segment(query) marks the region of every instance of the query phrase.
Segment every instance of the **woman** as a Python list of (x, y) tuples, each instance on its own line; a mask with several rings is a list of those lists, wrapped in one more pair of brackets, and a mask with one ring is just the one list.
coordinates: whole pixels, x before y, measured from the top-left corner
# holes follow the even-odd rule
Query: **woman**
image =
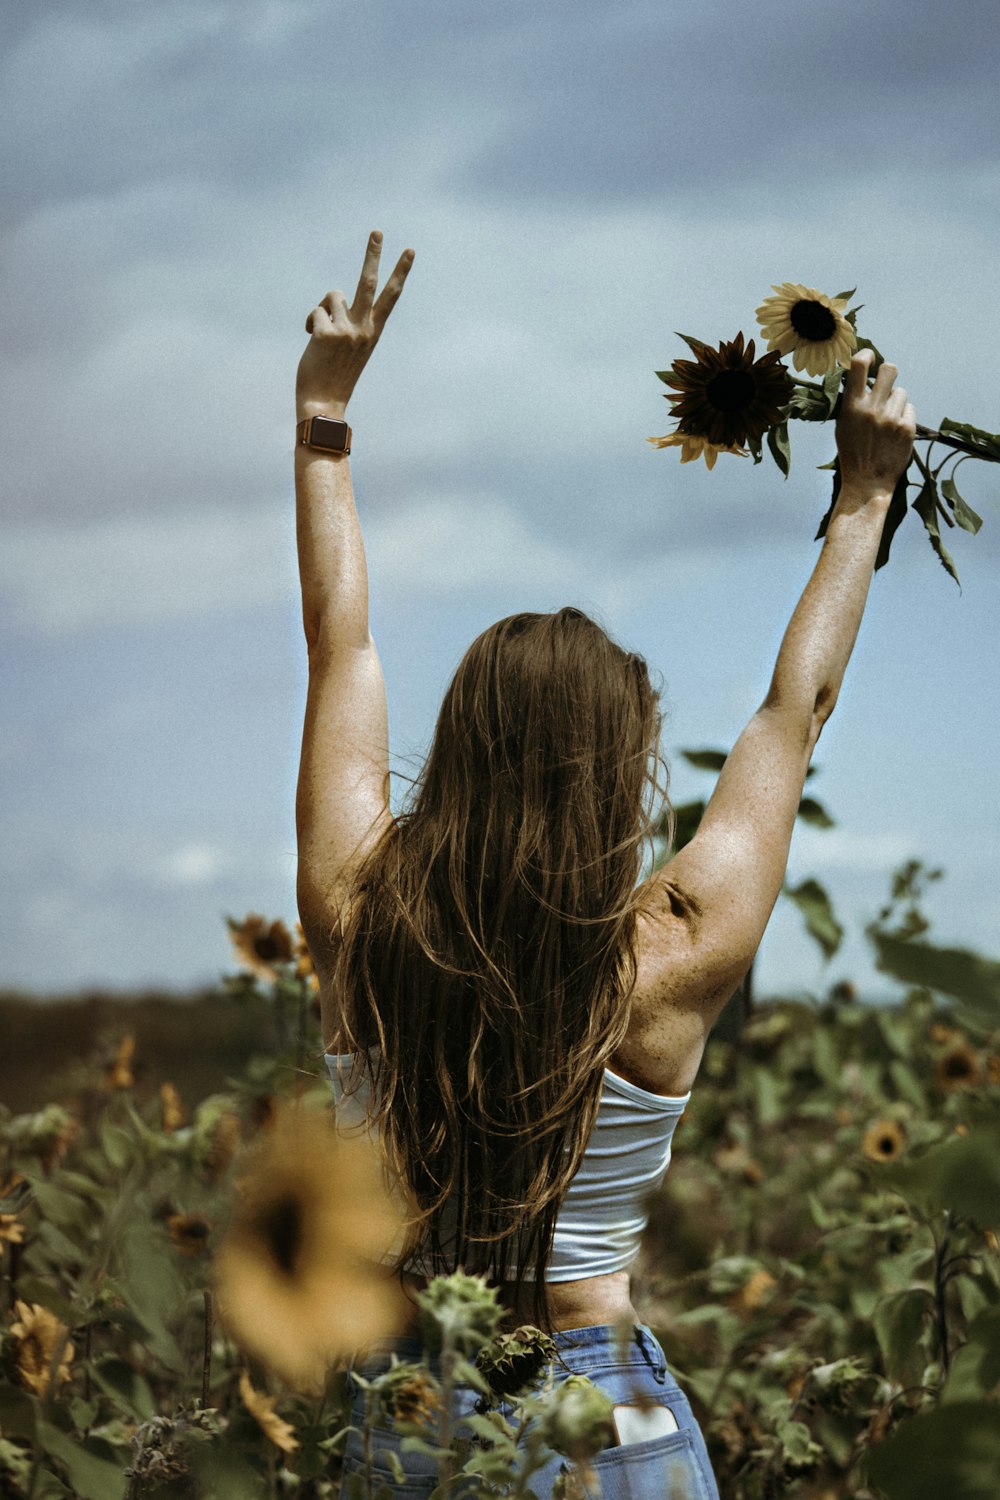
[[(408, 811), (394, 819), (389, 808), (387, 713), (380, 663), (369, 632), (366, 565), (346, 455), (348, 402), (413, 264), (409, 249), (376, 297), (381, 235), (372, 233), (353, 304), (333, 290), (307, 318), (310, 340), (298, 368), (297, 525), (309, 683), (297, 801), (299, 914), (320, 981), (324, 1033), (336, 1100), (344, 1097), (344, 1067), (358, 1062), (342, 1111), (369, 1120), (423, 1215), (396, 1268), (411, 1294), (436, 1270), (484, 1272), (499, 1288), (509, 1327), (531, 1320), (553, 1333), (560, 1357), (553, 1374), (586, 1373), (616, 1401), (616, 1441), (594, 1461), (605, 1495), (717, 1497), (702, 1435), (655, 1337), (631, 1306), (628, 1268), (644, 1225), (643, 1201), (667, 1171), (672, 1133), (691, 1091), (711, 1026), (750, 966), (782, 884), (793, 826), (813, 748), (834, 706), (858, 629), (891, 493), (912, 452), (916, 416), (886, 363), (868, 388), (869, 351), (853, 358), (836, 431), (843, 485), (816, 566), (786, 630), (767, 695), (731, 751), (694, 840), (641, 884), (640, 856), (657, 786), (659, 715), (644, 661), (622, 650), (578, 610), (511, 617), (486, 630), (467, 652), (445, 697), (429, 757)], [(406, 1453), (407, 1495), (429, 1495), (435, 1481), (429, 1458)], [(528, 1482), (542, 1500), (565, 1467), (556, 1454)], [(390, 1347), (404, 1359), (421, 1356), (416, 1320)], [(356, 1366), (366, 1378), (389, 1364), (389, 1345)], [(660, 1409), (644, 1423), (633, 1403), (644, 1392)], [(352, 1436), (344, 1468), (360, 1467), (360, 1447)], [(376, 1432), (376, 1447), (400, 1447), (388, 1429)], [(471, 1411), (476, 1393), (463, 1390), (455, 1412)]]

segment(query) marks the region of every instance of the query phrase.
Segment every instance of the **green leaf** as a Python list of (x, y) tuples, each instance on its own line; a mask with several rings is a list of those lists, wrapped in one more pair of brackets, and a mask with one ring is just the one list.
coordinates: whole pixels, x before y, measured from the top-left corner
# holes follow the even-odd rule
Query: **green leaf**
[(787, 419), (776, 424), (767, 430), (767, 442), (768, 448), (776, 464), (787, 480), (790, 468), (790, 448)]
[(855, 294), (857, 290), (857, 286), (847, 291), (838, 292), (832, 300), (837, 301), (849, 301)]
[(926, 529), (933, 549), (947, 572), (959, 583), (958, 575), (952, 558), (942, 542), (938, 518), (936, 483), (932, 479), (925, 482), (918, 496), (911, 502), (912, 508), (920, 517)]
[(942, 435), (949, 434), (959, 438), (977, 450), (978, 456), (1000, 461), (1000, 434), (995, 434), (971, 425), (946, 418), (939, 423), (939, 430)]
[(992, 1027), (1000, 1010), (1000, 962), (968, 950), (939, 947), (924, 941), (900, 939), (870, 926), (866, 931), (876, 951), (875, 967), (908, 985), (924, 987), (953, 997), (982, 1017), (983, 1023)]
[(91, 1374), (94, 1381), (109, 1397), (141, 1421), (148, 1421), (156, 1415), (156, 1408), (148, 1385), (144, 1377), (125, 1361), (109, 1354), (91, 1365)]
[(33, 1440), (35, 1436), (35, 1428), (37, 1404), (27, 1391), (15, 1386), (4, 1383), (0, 1385), (0, 1427), (6, 1436)]
[(82, 1500), (120, 1500), (124, 1495), (126, 1483), (123, 1465), (105, 1455), (106, 1444), (75, 1439), (40, 1418), (38, 1422), (38, 1437), (43, 1450), (58, 1461), (66, 1470), (75, 1494)]
[(699, 350), (712, 348), (712, 346), (702, 341), (679, 332), (675, 330), (675, 336), (681, 338), (689, 347), (697, 356)]
[(897, 481), (883, 527), (882, 535), (875, 563), (875, 571), (885, 566), (888, 560), (892, 540), (907, 511), (908, 465)]
[(966, 1137), (950, 1136), (933, 1146), (917, 1161), (896, 1161), (886, 1176), (904, 1196), (933, 1210), (950, 1211), (957, 1216), (970, 1219), (983, 1229), (1000, 1227), (1000, 1131), (974, 1127)]
[(823, 377), (823, 393), (826, 404), (828, 417), (836, 416), (836, 410), (841, 397), (844, 375), (842, 369), (838, 368)]
[(925, 1288), (913, 1287), (884, 1298), (875, 1306), (872, 1322), (889, 1376), (906, 1386), (917, 1382), (927, 1360), (927, 1351), (921, 1344), (923, 1333), (934, 1312), (934, 1300), (931, 1292)]
[(973, 534), (977, 533), (982, 525), (982, 519), (963, 499), (957, 489), (953, 475), (941, 481), (941, 490), (952, 509), (954, 513), (956, 523), (963, 529)]
[(997, 1500), (997, 1476), (1000, 1471), (1000, 1426), (996, 1401), (949, 1403), (904, 1419), (879, 1446), (866, 1451), (862, 1460), (868, 1479), (890, 1500), (940, 1500), (944, 1494), (951, 1500)]
[(689, 750), (683, 749), (679, 752), (689, 764), (698, 769), (717, 773), (721, 771), (728, 756), (728, 752), (715, 749)]
[(836, 952), (843, 937), (843, 928), (835, 916), (828, 894), (815, 879), (807, 879), (796, 887), (784, 886), (784, 894), (798, 906), (803, 916), (807, 930), (818, 944), (828, 961)]
[(811, 797), (803, 797), (799, 805), (797, 816), (809, 825), (824, 828), (830, 828), (835, 826), (835, 822), (817, 800)]
[(869, 374), (873, 376), (884, 361), (884, 357), (872, 341), (859, 335), (856, 340), (856, 352), (866, 349), (870, 349), (875, 356)]

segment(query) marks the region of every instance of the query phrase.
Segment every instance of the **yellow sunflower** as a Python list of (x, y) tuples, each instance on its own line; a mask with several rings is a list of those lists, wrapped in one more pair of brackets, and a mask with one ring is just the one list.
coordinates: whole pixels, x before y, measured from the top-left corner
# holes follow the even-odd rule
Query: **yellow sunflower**
[(244, 1370), (240, 1373), (239, 1384), (240, 1394), (245, 1406), (274, 1445), (286, 1453), (293, 1453), (300, 1445), (294, 1435), (294, 1428), (275, 1412), (276, 1399), (257, 1391), (251, 1384), (248, 1372)]
[(749, 450), (738, 446), (725, 446), (713, 444), (706, 439), (693, 434), (683, 432), (679, 430), (661, 437), (650, 437), (646, 440), (659, 448), (679, 445), (682, 449), (680, 462), (684, 464), (704, 457), (707, 469), (712, 470), (720, 453), (729, 453), (741, 456), (750, 456)]
[(849, 298), (831, 298), (816, 289), (787, 282), (771, 286), (777, 295), (767, 298), (755, 311), (763, 335), (768, 341), (768, 349), (782, 355), (794, 352), (793, 365), (796, 370), (805, 370), (810, 376), (823, 376), (835, 370), (838, 365), (847, 366), (857, 345), (856, 332), (844, 314)]
[(718, 350), (697, 341), (692, 344), (695, 360), (677, 359), (660, 378), (678, 394), (667, 395), (680, 426), (672, 437), (694, 436), (720, 449), (738, 448), (749, 441), (758, 442), (766, 430), (781, 420), (782, 410), (794, 394), (790, 379), (777, 353), (768, 353), (755, 361), (755, 346), (752, 338), (745, 346), (742, 331), (732, 341), (719, 343)]
[(861, 1149), (871, 1160), (882, 1161), (893, 1160), (901, 1154), (905, 1145), (905, 1134), (898, 1123), (890, 1119), (879, 1118), (870, 1125), (862, 1138)]
[(164, 1133), (172, 1133), (183, 1125), (185, 1118), (183, 1105), (176, 1087), (172, 1082), (167, 1081), (160, 1084), (159, 1093), (161, 1112), (161, 1127)]
[(23, 1243), (24, 1237), (24, 1227), (17, 1214), (6, 1213), (0, 1212), (0, 1242), (17, 1243)]
[(220, 1316), (236, 1341), (299, 1390), (318, 1391), (333, 1363), (402, 1328), (407, 1306), (401, 1289), (380, 1257), (399, 1254), (407, 1208), (390, 1194), (383, 1177), (381, 1153), (369, 1137), (339, 1135), (326, 1118), (291, 1107), (255, 1143), (242, 1182), (242, 1196), (216, 1263)]
[(977, 1087), (981, 1081), (981, 1068), (977, 1054), (966, 1042), (959, 1042), (939, 1057), (935, 1066), (935, 1079), (940, 1088), (947, 1091), (965, 1087)]
[(118, 1044), (113, 1061), (105, 1073), (104, 1086), (109, 1091), (125, 1090), (133, 1087), (135, 1082), (133, 1068), (136, 1040), (134, 1033), (127, 1033)]
[(70, 1379), (70, 1365), (74, 1355), (74, 1346), (68, 1340), (69, 1329), (49, 1310), (38, 1304), (28, 1304), (18, 1300), (15, 1304), (16, 1321), (9, 1328), (17, 1346), (17, 1371), (21, 1383), (40, 1397), (45, 1398), (53, 1388)]
[(240, 965), (267, 982), (274, 982), (280, 977), (277, 965), (290, 963), (295, 959), (293, 939), (284, 923), (279, 920), (268, 923), (265, 917), (250, 912), (242, 924), (227, 918), (230, 931), (230, 938)]

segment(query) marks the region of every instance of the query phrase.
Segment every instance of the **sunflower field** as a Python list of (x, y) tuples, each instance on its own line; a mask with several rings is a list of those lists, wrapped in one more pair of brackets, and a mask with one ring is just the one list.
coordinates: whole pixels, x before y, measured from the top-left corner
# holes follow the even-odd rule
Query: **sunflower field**
[[(1000, 962), (931, 944), (920, 908), (926, 876), (915, 863), (895, 875), (889, 901), (867, 932), (881, 970), (900, 984), (898, 1005), (867, 1006), (844, 981), (820, 997), (771, 1001), (712, 1037), (634, 1273), (633, 1302), (658, 1336), (704, 1428), (724, 1500), (793, 1496), (808, 1500), (988, 1500), (1000, 1492)], [(50, 1102), (22, 1113), (0, 1110), (0, 1496), (35, 1500), (170, 1497), (380, 1500), (380, 1461), (340, 1482), (348, 1416), (342, 1356), (354, 1340), (391, 1328), (399, 1310), (385, 1284), (359, 1271), (360, 1249), (390, 1213), (363, 1161), (330, 1156), (317, 1107), (295, 1146), (288, 1134), (289, 1113), (328, 1100), (312, 976), (304, 946), (281, 923), (254, 917), (230, 926), (239, 969), (217, 998), (262, 1018), (259, 1049), (207, 1094), (185, 1076), (163, 1077), (127, 1017), (52, 1085)], [(440, 1465), (439, 1495), (530, 1496), (530, 1458), (542, 1437), (573, 1460), (564, 1494), (588, 1495), (587, 1458), (608, 1436), (600, 1392), (545, 1385), (546, 1339), (530, 1327), (499, 1336), (494, 1289), (462, 1273), (435, 1281), (421, 1299), (425, 1336), (442, 1351), (440, 1379), (426, 1367), (397, 1365), (369, 1389), (369, 1421), (389, 1422)], [(478, 1382), (484, 1397), (474, 1440), (452, 1438), (445, 1385), (454, 1378)], [(501, 1389), (537, 1435), (526, 1444), (490, 1402)], [(176, 1022), (196, 1049), (197, 1022), (178, 1005)]]

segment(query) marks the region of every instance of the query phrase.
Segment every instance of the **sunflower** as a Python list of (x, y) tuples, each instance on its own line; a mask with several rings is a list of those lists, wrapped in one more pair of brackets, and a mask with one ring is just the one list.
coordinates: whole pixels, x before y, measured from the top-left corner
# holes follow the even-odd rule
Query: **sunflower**
[(17, 1243), (22, 1243), (24, 1239), (24, 1227), (17, 1214), (6, 1213), (0, 1212), (0, 1242)]
[(314, 993), (318, 993), (320, 986), (301, 922), (297, 920), (295, 924), (296, 932), (294, 955), (296, 966), (296, 977), (307, 982), (309, 989)]
[(105, 1072), (104, 1087), (109, 1091), (125, 1090), (134, 1086), (135, 1080), (133, 1070), (133, 1064), (136, 1045), (135, 1033), (127, 1033), (118, 1044), (113, 1061)]
[(74, 1355), (74, 1346), (68, 1340), (69, 1329), (49, 1310), (39, 1304), (28, 1304), (18, 1300), (15, 1304), (16, 1321), (9, 1327), (17, 1345), (17, 1370), (21, 1383), (40, 1397), (47, 1398), (52, 1388), (70, 1379), (70, 1364)]
[(707, 439), (678, 430), (662, 437), (650, 437), (646, 440), (659, 448), (674, 446), (681, 446), (681, 463), (687, 463), (704, 457), (708, 470), (713, 469), (719, 453), (729, 453), (741, 456), (750, 456), (748, 449), (733, 445), (727, 446), (712, 444)]
[(938, 1058), (935, 1068), (935, 1079), (941, 1089), (948, 1091), (964, 1087), (977, 1087), (981, 1080), (981, 1067), (976, 1053), (966, 1042), (959, 1042)]
[(275, 1412), (276, 1399), (255, 1390), (251, 1383), (248, 1372), (244, 1370), (240, 1373), (239, 1384), (240, 1394), (246, 1408), (255, 1419), (265, 1434), (276, 1447), (287, 1453), (293, 1453), (299, 1445), (294, 1435), (294, 1428)]
[(751, 1275), (747, 1282), (728, 1300), (730, 1304), (738, 1313), (752, 1313), (770, 1296), (777, 1284), (776, 1280), (764, 1267), (758, 1267)]
[(905, 1135), (899, 1124), (891, 1119), (881, 1118), (873, 1122), (865, 1132), (862, 1139), (861, 1148), (865, 1155), (875, 1161), (886, 1161), (894, 1159), (902, 1153), (905, 1145)]
[(196, 1258), (207, 1249), (208, 1238), (211, 1232), (211, 1223), (199, 1214), (171, 1213), (166, 1216), (165, 1223), (174, 1246), (183, 1255), (189, 1258)]
[(673, 404), (672, 415), (680, 421), (677, 432), (670, 437), (695, 436), (719, 449), (738, 448), (749, 440), (758, 443), (764, 432), (782, 419), (782, 410), (794, 394), (790, 379), (777, 353), (768, 353), (755, 362), (755, 342), (751, 339), (744, 349), (744, 337), (741, 331), (732, 342), (721, 342), (717, 350), (703, 343), (692, 344), (696, 360), (675, 360), (662, 379), (680, 394), (666, 396)]
[(185, 1118), (183, 1106), (178, 1091), (172, 1082), (167, 1081), (160, 1084), (159, 1093), (161, 1112), (161, 1127), (164, 1133), (172, 1133), (182, 1126)]
[(279, 920), (268, 923), (265, 917), (250, 912), (241, 924), (227, 917), (232, 945), (241, 966), (268, 982), (274, 982), (280, 977), (278, 965), (292, 962), (294, 958), (294, 944), (286, 925)]
[(787, 282), (771, 286), (777, 295), (766, 299), (755, 311), (769, 350), (784, 355), (794, 351), (793, 365), (796, 370), (805, 370), (811, 376), (821, 376), (833, 372), (838, 365), (847, 366), (857, 345), (856, 331), (844, 315), (849, 297), (831, 298), (816, 289)]
[(251, 1151), (241, 1199), (216, 1263), (220, 1316), (237, 1342), (299, 1390), (321, 1389), (331, 1364), (400, 1329), (407, 1308), (402, 1292), (380, 1257), (398, 1254), (406, 1209), (391, 1197), (384, 1180), (381, 1155), (369, 1137), (339, 1135), (326, 1119), (296, 1107), (285, 1111), (271, 1129), (261, 1135)]

